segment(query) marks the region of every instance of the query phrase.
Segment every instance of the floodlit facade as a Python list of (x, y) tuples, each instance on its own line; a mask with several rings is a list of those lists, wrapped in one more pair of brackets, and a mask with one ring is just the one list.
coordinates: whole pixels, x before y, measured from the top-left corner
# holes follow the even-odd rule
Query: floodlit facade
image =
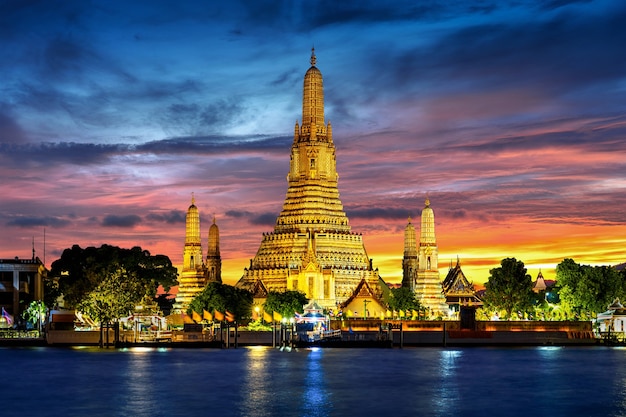
[(438, 248), (436, 239), (434, 213), (430, 205), (430, 201), (427, 197), (421, 216), (419, 247), (415, 240), (415, 230), (410, 221), (405, 230), (405, 248), (403, 262), (403, 280), (402, 285), (414, 291), (420, 304), (428, 309), (432, 315), (447, 315), (449, 310), (443, 290), (438, 268)]
[(0, 259), (0, 308), (15, 319), (18, 319), (31, 302), (43, 300), (43, 280), (47, 273), (47, 271), (40, 259), (33, 254), (33, 259), (21, 259), (17, 257), (10, 259)]
[(291, 148), (290, 169), (287, 176), (288, 186), (283, 208), (277, 219), (273, 232), (264, 234), (259, 249), (236, 285), (254, 292), (260, 288), (266, 291), (300, 290), (324, 308), (336, 308), (351, 297), (361, 282), (365, 282), (375, 298), (380, 298), (386, 286), (374, 268), (364, 246), (362, 234), (353, 233), (339, 197), (335, 147), (333, 140), (331, 123), (324, 120), (324, 95), (322, 74), (316, 66), (316, 57), (313, 50), (310, 62), (311, 66), (305, 74), (303, 88), (302, 124), (296, 123), (294, 129), (294, 140)]
[(206, 263), (203, 259), (200, 225), (200, 216), (199, 211), (195, 203), (195, 198), (192, 193), (192, 200), (186, 215), (186, 227), (185, 242), (183, 252), (183, 265), (178, 278), (179, 286), (174, 309), (179, 310), (185, 310), (193, 298), (205, 287), (207, 283), (216, 281), (221, 283), (221, 260), (219, 246), (219, 230), (214, 218), (208, 234), (208, 245)]
[(404, 252), (402, 265), (403, 267), (403, 272), (402, 287), (408, 288), (412, 291), (415, 291), (417, 276), (418, 264), (418, 257), (416, 239), (416, 232), (410, 217), (409, 217), (407, 225), (404, 232)]

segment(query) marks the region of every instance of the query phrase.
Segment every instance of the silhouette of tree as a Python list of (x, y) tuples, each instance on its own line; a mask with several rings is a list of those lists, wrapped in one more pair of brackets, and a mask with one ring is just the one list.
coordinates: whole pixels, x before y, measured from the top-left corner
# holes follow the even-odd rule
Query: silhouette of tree
[(533, 299), (532, 282), (531, 276), (528, 274), (523, 262), (519, 261), (514, 258), (506, 258), (501, 261), (501, 267), (490, 269), (490, 276), (485, 286), (485, 295), (483, 301), (487, 309), (504, 310), (505, 314), (505, 319), (509, 320), (513, 311), (525, 311), (531, 307)]
[(154, 299), (159, 284), (167, 290), (176, 283), (177, 271), (167, 256), (161, 255), (151, 256), (149, 251), (136, 247), (125, 249), (105, 244), (98, 248), (90, 247), (83, 249), (77, 245), (63, 251), (61, 258), (52, 263), (50, 276), (58, 279), (58, 287), (68, 307), (78, 309), (88, 314), (93, 319), (107, 324), (134, 309), (134, 305), (147, 296)]

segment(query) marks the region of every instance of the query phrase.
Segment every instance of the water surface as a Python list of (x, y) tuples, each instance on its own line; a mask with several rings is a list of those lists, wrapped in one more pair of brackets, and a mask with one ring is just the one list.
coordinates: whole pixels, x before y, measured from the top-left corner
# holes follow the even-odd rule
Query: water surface
[(266, 347), (227, 349), (130, 349), (0, 348), (0, 373), (3, 388), (0, 416), (226, 416), (510, 416), (626, 416), (626, 349), (597, 347), (339, 349), (304, 349), (288, 352)]

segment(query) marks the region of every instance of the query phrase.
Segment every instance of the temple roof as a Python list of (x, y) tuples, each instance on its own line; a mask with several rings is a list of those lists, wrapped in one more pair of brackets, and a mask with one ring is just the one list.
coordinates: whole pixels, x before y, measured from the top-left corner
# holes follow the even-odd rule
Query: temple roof
[(448, 273), (442, 284), (443, 291), (448, 302), (452, 299), (468, 299), (474, 302), (481, 302), (475, 291), (472, 283), (470, 283), (464, 274), (461, 268), (459, 259), (457, 259), (457, 263), (455, 267), (449, 269)]
[(383, 300), (380, 299), (368, 284), (365, 279), (362, 279), (355, 289), (350, 297), (344, 302), (340, 306), (340, 308), (344, 308), (348, 306), (355, 298), (371, 298), (376, 301), (383, 306)]

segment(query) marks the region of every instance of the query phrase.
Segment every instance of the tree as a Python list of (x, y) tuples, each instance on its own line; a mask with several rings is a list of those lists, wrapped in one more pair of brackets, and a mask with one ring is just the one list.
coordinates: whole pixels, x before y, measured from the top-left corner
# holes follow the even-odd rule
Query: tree
[(420, 311), (421, 306), (419, 302), (416, 297), (416, 295), (413, 291), (406, 287), (402, 287), (398, 288), (392, 288), (390, 291), (390, 296), (388, 302), (389, 307), (391, 310), (400, 311), (413, 310)]
[(193, 298), (186, 312), (190, 314), (194, 311), (201, 315), (205, 311), (212, 312), (216, 310), (224, 314), (227, 311), (233, 314), (237, 320), (250, 317), (252, 309), (253, 296), (250, 291), (218, 282), (211, 282), (200, 292)]
[(43, 301), (46, 306), (52, 309), (56, 308), (58, 298), (62, 295), (58, 284), (58, 280), (47, 276), (43, 278)]
[(501, 261), (501, 267), (490, 269), (490, 276), (485, 286), (486, 289), (484, 299), (485, 307), (497, 310), (505, 310), (505, 319), (509, 319), (513, 311), (524, 311), (531, 307), (533, 298), (532, 285), (532, 280), (525, 267), (523, 262), (519, 261), (514, 258), (506, 258)]
[(108, 324), (112, 323), (121, 317), (128, 315), (142, 299), (142, 294), (145, 294), (144, 289), (140, 281), (133, 279), (125, 269), (112, 267), (108, 270), (102, 270), (98, 271), (98, 277), (100, 281), (94, 289), (86, 294), (84, 298), (77, 304), (77, 309), (83, 312), (93, 319), (99, 322)]
[[(105, 291), (111, 296), (121, 296), (120, 291), (109, 291), (107, 285), (113, 286), (118, 285), (121, 290), (127, 289), (133, 292), (130, 296), (134, 302), (138, 302), (146, 296), (154, 297), (160, 284), (168, 291), (171, 286), (176, 284), (177, 271), (167, 256), (161, 255), (151, 256), (149, 251), (136, 247), (125, 249), (105, 244), (98, 248), (94, 247), (88, 247), (84, 249), (77, 245), (63, 251), (61, 258), (53, 262), (49, 276), (58, 278), (59, 289), (62, 294), (67, 305), (71, 308), (76, 308), (81, 305), (86, 306), (84, 302), (88, 299), (94, 301), (98, 298), (94, 291)], [(113, 308), (117, 303), (112, 300), (106, 304)]]
[(626, 293), (626, 284), (623, 275), (614, 268), (609, 266), (598, 266), (580, 265), (570, 258), (567, 258), (557, 265), (556, 273), (557, 285), (562, 307), (575, 315), (597, 313), (604, 312), (616, 297), (623, 300)]
[(267, 312), (272, 312), (276, 311), (284, 317), (293, 317), (296, 312), (303, 312), (303, 306), (308, 303), (308, 299), (304, 293), (297, 291), (290, 290), (290, 291), (279, 292), (273, 291), (269, 291), (264, 305), (264, 310)]
[(36, 326), (39, 331), (41, 331), (46, 312), (46, 307), (43, 301), (32, 301), (24, 311), (23, 310), (22, 317), (24, 318), (35, 327)]

